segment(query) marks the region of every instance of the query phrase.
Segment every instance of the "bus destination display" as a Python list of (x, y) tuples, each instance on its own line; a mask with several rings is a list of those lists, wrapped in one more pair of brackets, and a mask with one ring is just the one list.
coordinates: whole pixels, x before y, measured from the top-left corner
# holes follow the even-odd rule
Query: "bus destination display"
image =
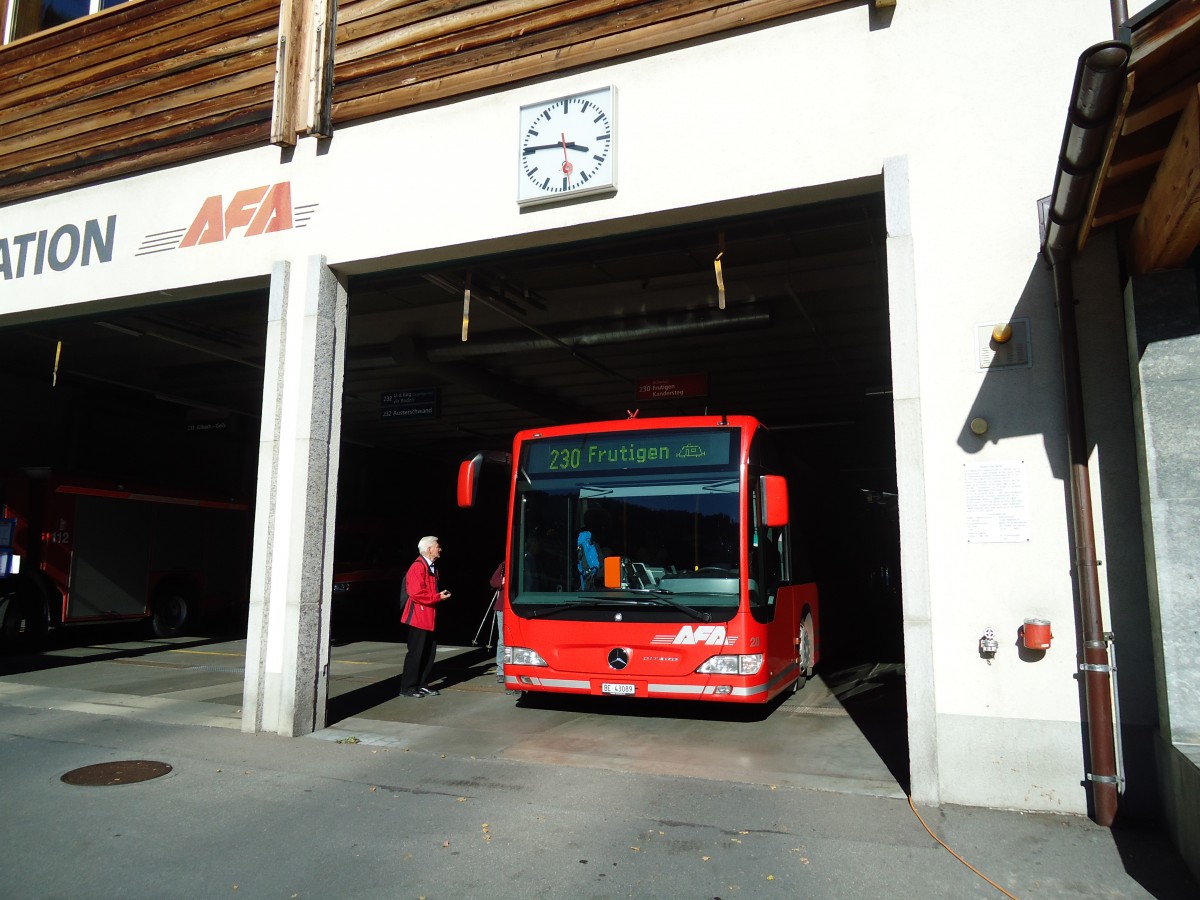
[(638, 432), (531, 441), (527, 446), (526, 470), (530, 475), (563, 473), (611, 471), (641, 471), (722, 466), (730, 464), (731, 431)]

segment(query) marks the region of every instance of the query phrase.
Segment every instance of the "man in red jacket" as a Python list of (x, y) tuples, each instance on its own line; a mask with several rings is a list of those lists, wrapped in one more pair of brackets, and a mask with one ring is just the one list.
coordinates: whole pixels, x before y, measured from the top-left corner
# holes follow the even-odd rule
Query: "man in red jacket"
[(405, 576), (405, 584), (408, 597), (402, 613), (402, 622), (408, 626), (407, 652), (402, 673), (400, 695), (415, 698), (438, 695), (438, 691), (428, 685), (436, 655), (436, 644), (434, 633), (436, 613), (435, 605), (451, 596), (450, 590), (440, 590), (436, 562), (442, 552), (437, 536), (425, 536), (418, 543), (419, 556), (411, 565)]

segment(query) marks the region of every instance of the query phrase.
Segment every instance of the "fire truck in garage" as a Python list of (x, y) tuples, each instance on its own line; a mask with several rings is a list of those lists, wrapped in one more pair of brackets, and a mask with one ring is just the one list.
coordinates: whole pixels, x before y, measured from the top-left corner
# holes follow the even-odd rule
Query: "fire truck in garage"
[(0, 563), (0, 642), (8, 648), (35, 649), (52, 628), (107, 622), (144, 622), (149, 633), (160, 638), (177, 635), (195, 624), (232, 620), (247, 609), (250, 547), (250, 518), (247, 504), (183, 491), (142, 488), (88, 479), (69, 479), (18, 474), (0, 476)]

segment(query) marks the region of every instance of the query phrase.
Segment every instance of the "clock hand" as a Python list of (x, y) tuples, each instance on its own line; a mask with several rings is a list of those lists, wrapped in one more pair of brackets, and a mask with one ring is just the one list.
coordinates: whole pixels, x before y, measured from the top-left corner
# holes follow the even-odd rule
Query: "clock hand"
[(562, 171), (565, 177), (567, 185), (569, 184), (570, 178), (574, 168), (568, 157), (568, 146), (565, 136), (565, 132), (560, 135), (563, 149), (564, 159), (562, 166)]
[[(562, 145), (561, 141), (551, 144), (528, 146), (523, 148), (523, 155), (529, 155), (538, 151), (550, 149), (559, 149)], [(567, 142), (565, 146), (569, 150), (576, 150), (585, 153), (589, 151), (589, 147), (572, 142)]]

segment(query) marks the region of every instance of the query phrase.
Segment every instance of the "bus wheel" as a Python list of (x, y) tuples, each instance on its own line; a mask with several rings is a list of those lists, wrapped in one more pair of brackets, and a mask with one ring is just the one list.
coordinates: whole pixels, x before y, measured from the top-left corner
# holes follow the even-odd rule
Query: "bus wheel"
[(798, 659), (799, 673), (794, 685), (794, 690), (798, 690), (812, 677), (813, 671), (814, 643), (811, 613), (806, 613), (803, 618), (800, 630), (798, 646)]
[(150, 624), (152, 635), (158, 638), (174, 637), (180, 634), (187, 619), (188, 613), (188, 603), (181, 591), (171, 590), (163, 593), (154, 599)]

